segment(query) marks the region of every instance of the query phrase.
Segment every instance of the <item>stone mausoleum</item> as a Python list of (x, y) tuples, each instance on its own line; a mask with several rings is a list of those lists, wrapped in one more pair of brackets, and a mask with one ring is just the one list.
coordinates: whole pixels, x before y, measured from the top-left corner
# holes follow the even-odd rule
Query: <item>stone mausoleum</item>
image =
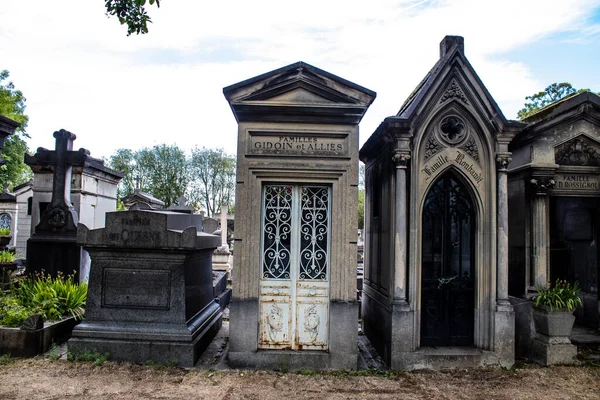
[(529, 347), (526, 336), (531, 317), (530, 303), (515, 300), (533, 296), (539, 286), (562, 278), (572, 283), (577, 281), (582, 289), (583, 307), (578, 307), (575, 313), (578, 323), (594, 328), (600, 328), (598, 295), (599, 279), (598, 263), (600, 256), (598, 244), (600, 221), (600, 97), (592, 93), (582, 93), (556, 102), (523, 120), (528, 124), (515, 138), (510, 146), (513, 159), (509, 169), (510, 261), (510, 274), (509, 293), (516, 298), (513, 302), (523, 307), (522, 318), (517, 320), (519, 353), (525, 356)]
[(305, 63), (299, 62), (225, 88), (224, 92), (238, 123), (235, 252), (233, 274), (233, 300), (231, 305), (229, 363), (236, 367), (302, 369), (351, 369), (357, 367), (357, 335), (358, 305), (356, 301), (357, 210), (358, 160), (358, 124), (376, 96), (374, 92)]
[(366, 165), (364, 284), (362, 302), (363, 325), (365, 333), (388, 365), (394, 369), (439, 368), (462, 366), (493, 365), (512, 366), (514, 362), (514, 312), (508, 298), (508, 244), (507, 167), (511, 159), (508, 146), (514, 136), (525, 124), (507, 120), (465, 56), (463, 37), (446, 36), (440, 44), (440, 58), (395, 115), (385, 119), (360, 150), (360, 158)]

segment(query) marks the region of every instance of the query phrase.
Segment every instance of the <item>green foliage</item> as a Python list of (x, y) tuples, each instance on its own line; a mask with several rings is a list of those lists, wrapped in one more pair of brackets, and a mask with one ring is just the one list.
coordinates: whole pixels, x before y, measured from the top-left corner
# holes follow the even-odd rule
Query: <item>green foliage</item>
[[(144, 34), (148, 33), (147, 24), (152, 22), (144, 7), (146, 0), (105, 0), (106, 14), (108, 16), (116, 16), (121, 24), (122, 25), (127, 24), (128, 30), (128, 36), (133, 33), (140, 34)], [(148, 4), (152, 5), (156, 4), (160, 8), (160, 0), (148, 0)]]
[(8, 354), (4, 354), (0, 356), (0, 365), (5, 365), (10, 364), (15, 362), (15, 360), (11, 358), (11, 356), (9, 352)]
[(574, 310), (578, 305), (582, 305), (582, 301), (578, 294), (581, 292), (577, 281), (572, 285), (564, 280), (557, 280), (553, 288), (549, 282), (548, 287), (538, 287), (538, 294), (535, 298), (536, 307), (541, 305), (549, 307), (551, 311), (555, 309), (565, 309), (570, 312)]
[(25, 112), (25, 104), (26, 100), (21, 91), (15, 89), (13, 82), (4, 83), (9, 77), (9, 72), (3, 69), (0, 73), (0, 114), (9, 118), (21, 124), (17, 130), (17, 134), (9, 136), (5, 141), (2, 153), (2, 158), (6, 160), (6, 164), (0, 167), (0, 182), (10, 181), (14, 185), (18, 185), (31, 179), (32, 175), (30, 168), (24, 162), (24, 155), (28, 150), (27, 145), (22, 137), (29, 137), (26, 131), (27, 124), (29, 119)]
[(1, 250), (0, 253), (0, 263), (11, 263), (15, 261), (16, 259), (20, 257), (19, 255), (9, 250)]
[(50, 360), (55, 361), (59, 360), (61, 357), (60, 353), (58, 351), (58, 345), (57, 347), (56, 343), (52, 343), (50, 350), (49, 358)]
[(100, 366), (104, 364), (110, 357), (110, 353), (100, 353), (96, 351), (91, 351), (88, 350), (78, 353), (67, 352), (67, 361), (78, 361), (93, 362), (95, 366)]
[(190, 178), (188, 193), (190, 200), (200, 207), (204, 207), (208, 216), (212, 216), (220, 211), (221, 204), (232, 204), (235, 191), (235, 184), (236, 162), (235, 156), (227, 154), (223, 149), (211, 149), (195, 147), (192, 151), (188, 164), (188, 171)]
[(9, 227), (3, 227), (5, 228), (0, 227), (0, 236), (10, 236), (10, 234), (11, 232)]
[(35, 277), (30, 277), (20, 282), (19, 286), (12, 286), (9, 293), (4, 295), (0, 300), (0, 324), (11, 327), (17, 327), (32, 314), (40, 314), (46, 320), (59, 320), (66, 316), (71, 316), (82, 320), (87, 296), (87, 283), (78, 284), (74, 282), (73, 276), (52, 278), (48, 275), (40, 274)]
[(131, 193), (138, 187), (142, 190), (165, 202), (165, 207), (172, 205), (184, 194), (188, 179), (188, 174), (186, 170), (187, 162), (184, 151), (174, 145), (170, 146), (163, 144), (149, 148), (145, 148), (135, 151), (128, 149), (118, 149), (109, 161), (110, 167), (124, 173), (124, 177), (118, 188), (118, 197), (122, 198)]
[(553, 83), (545, 88), (546, 89), (531, 96), (526, 96), (526, 100), (529, 101), (524, 104), (524, 108), (519, 111), (517, 117), (521, 120), (537, 112), (547, 106), (564, 98), (583, 92), (589, 92), (591, 89), (575, 89), (569, 82), (563, 82), (559, 83)]

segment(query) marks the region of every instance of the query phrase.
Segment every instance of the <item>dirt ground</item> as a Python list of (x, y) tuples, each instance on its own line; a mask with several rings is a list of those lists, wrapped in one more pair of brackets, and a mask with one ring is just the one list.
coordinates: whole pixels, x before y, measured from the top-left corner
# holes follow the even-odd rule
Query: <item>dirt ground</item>
[(304, 374), (231, 370), (223, 371), (191, 370), (110, 362), (97, 367), (90, 362), (55, 361), (30, 359), (13, 361), (0, 365), (0, 399), (209, 399), (214, 400), (261, 399), (361, 399), (365, 398), (390, 399), (600, 399), (600, 366), (590, 366), (542, 368), (526, 364), (512, 370), (490, 369), (457, 370), (437, 372), (423, 371), (408, 373), (374, 373), (370, 371)]

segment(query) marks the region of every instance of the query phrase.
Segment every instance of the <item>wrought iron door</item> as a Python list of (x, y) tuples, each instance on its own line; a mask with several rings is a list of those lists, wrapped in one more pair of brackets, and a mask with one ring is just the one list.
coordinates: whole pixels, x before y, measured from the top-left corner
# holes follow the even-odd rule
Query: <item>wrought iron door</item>
[(330, 188), (326, 186), (308, 185), (275, 184), (263, 186), (260, 300), (259, 349), (327, 350), (328, 344), (329, 268), (330, 228)]
[(421, 321), (421, 346), (468, 346), (473, 344), (474, 332), (474, 249), (475, 215), (473, 203), (467, 189), (451, 172), (447, 172), (433, 185), (425, 200), (422, 221), (422, 260)]

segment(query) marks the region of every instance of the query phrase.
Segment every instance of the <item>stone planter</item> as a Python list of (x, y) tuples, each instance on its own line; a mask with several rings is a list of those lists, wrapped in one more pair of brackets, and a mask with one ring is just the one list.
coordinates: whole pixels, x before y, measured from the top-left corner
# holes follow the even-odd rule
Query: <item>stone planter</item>
[(58, 344), (65, 342), (71, 337), (72, 331), (78, 322), (72, 317), (57, 321), (46, 321), (42, 329), (32, 330), (24, 330), (20, 328), (11, 328), (0, 326), (0, 354), (9, 354), (13, 357), (32, 357), (49, 350), (53, 343)]
[(561, 310), (563, 309), (550, 311), (548, 307), (542, 307), (534, 306), (533, 313), (534, 324), (537, 333), (550, 337), (567, 337), (570, 335), (575, 319), (572, 311)]
[(15, 262), (11, 262), (9, 263), (0, 263), (0, 289), (7, 289), (10, 284), (10, 279), (12, 272), (16, 270), (17, 268), (17, 263)]
[(0, 249), (6, 248), (9, 244), (12, 238), (12, 236), (8, 235), (1, 235), (0, 238)]

